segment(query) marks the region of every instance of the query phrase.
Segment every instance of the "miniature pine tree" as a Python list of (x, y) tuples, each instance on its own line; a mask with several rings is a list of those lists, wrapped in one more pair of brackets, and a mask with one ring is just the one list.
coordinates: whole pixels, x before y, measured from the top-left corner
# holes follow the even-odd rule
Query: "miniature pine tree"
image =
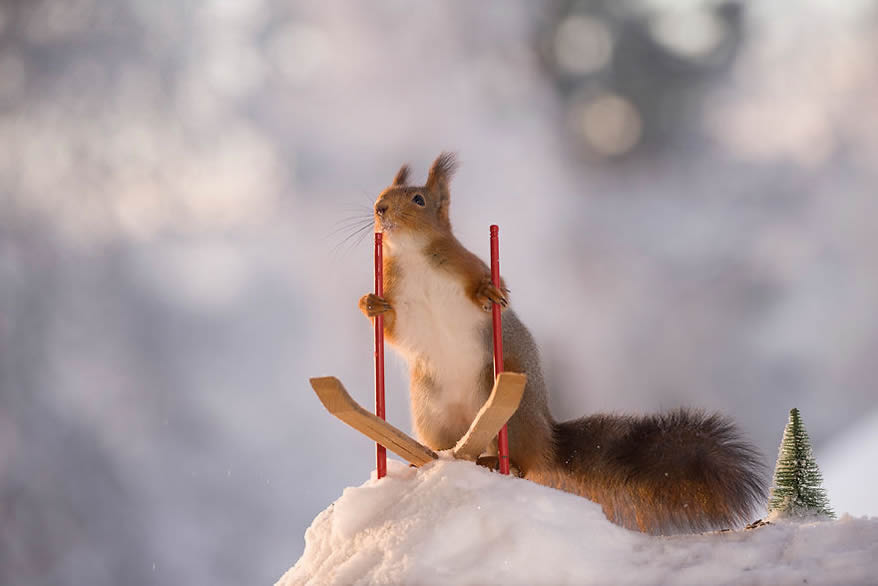
[(769, 511), (785, 516), (797, 517), (815, 515), (823, 515), (834, 517), (825, 491), (822, 487), (822, 477), (812, 453), (809, 437), (802, 423), (798, 409), (794, 408), (790, 411), (789, 420), (785, 428), (779, 451), (769, 505)]

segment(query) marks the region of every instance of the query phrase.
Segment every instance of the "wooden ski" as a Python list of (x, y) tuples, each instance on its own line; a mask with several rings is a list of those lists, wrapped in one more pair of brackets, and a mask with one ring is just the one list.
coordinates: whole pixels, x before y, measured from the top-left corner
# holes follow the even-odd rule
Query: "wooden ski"
[(437, 454), (392, 425), (361, 407), (348, 393), (339, 380), (334, 377), (319, 377), (310, 379), (311, 384), (323, 405), (328, 411), (347, 424), (416, 466), (420, 466), (438, 458)]
[(495, 384), (490, 396), (480, 410), (467, 432), (458, 442), (453, 451), (454, 457), (459, 459), (476, 460), (497, 435), (499, 431), (517, 409), (522, 397), (526, 382), (526, 375), (512, 372), (500, 372), (495, 380)]
[[(415, 466), (421, 466), (438, 458), (436, 453), (397, 428), (364, 409), (352, 398), (338, 379), (334, 377), (319, 377), (310, 379), (311, 384), (321, 402), (330, 413), (376, 442), (381, 444)], [(504, 371), (497, 377), (492, 393), (472, 423), (468, 431), (454, 448), (453, 455), (457, 458), (475, 460), (493, 439), (500, 428), (512, 416), (521, 400), (526, 380), (526, 375)]]

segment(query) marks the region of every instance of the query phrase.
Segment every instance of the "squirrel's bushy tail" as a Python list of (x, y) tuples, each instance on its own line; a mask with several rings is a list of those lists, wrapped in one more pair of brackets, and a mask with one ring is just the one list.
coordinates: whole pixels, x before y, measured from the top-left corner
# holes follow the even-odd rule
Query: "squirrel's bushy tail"
[(677, 410), (665, 414), (640, 417), (596, 415), (554, 425), (556, 464), (554, 470), (535, 474), (535, 481), (584, 496), (601, 504), (607, 518), (625, 527), (655, 534), (666, 534), (731, 528), (753, 520), (752, 516), (767, 494), (764, 468), (756, 451), (739, 437), (733, 425), (720, 416), (685, 410)]

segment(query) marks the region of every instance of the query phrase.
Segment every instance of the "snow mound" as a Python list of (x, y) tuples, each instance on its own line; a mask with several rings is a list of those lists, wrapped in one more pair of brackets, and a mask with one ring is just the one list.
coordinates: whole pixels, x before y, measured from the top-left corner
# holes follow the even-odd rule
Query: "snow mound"
[(652, 537), (622, 529), (606, 520), (599, 506), (587, 500), (520, 479), (504, 477), (466, 462), (441, 460), (417, 470), (390, 460), (388, 477), (344, 490), (342, 497), (319, 514), (305, 534), (306, 546), (301, 559), (278, 581), (276, 586), (307, 584), (491, 584), (769, 584), (816, 583), (873, 584), (878, 571), (878, 519), (843, 517), (839, 521), (779, 522), (755, 530), (672, 537)]

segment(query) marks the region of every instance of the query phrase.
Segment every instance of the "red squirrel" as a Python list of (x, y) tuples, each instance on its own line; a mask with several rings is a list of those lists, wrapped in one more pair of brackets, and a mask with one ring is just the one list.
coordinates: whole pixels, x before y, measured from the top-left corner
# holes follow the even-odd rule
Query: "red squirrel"
[(719, 416), (681, 409), (664, 414), (644, 416), (593, 415), (558, 423), (549, 411), (537, 344), (509, 305), (509, 290), (492, 286), (489, 267), (455, 238), (449, 218), (450, 181), (456, 166), (454, 155), (443, 152), (432, 164), (425, 186), (409, 186), (410, 167), (403, 165), (388, 188), (379, 194), (374, 207), (375, 229), (384, 233), (384, 297), (369, 293), (361, 298), (358, 306), (368, 318), (383, 314), (386, 339), (406, 358), (410, 372), (410, 391), (414, 430), (419, 440), (434, 450), (449, 450), (461, 438), (489, 395), (493, 384), (491, 305), (498, 302), (503, 308), (504, 370), (524, 372), (528, 378), (521, 404), (508, 423), (509, 457), (526, 479), (577, 494), (599, 503), (609, 520), (625, 527), (653, 534), (693, 532), (738, 526), (749, 520), (767, 495), (763, 465), (756, 451), (740, 437), (731, 422)]

